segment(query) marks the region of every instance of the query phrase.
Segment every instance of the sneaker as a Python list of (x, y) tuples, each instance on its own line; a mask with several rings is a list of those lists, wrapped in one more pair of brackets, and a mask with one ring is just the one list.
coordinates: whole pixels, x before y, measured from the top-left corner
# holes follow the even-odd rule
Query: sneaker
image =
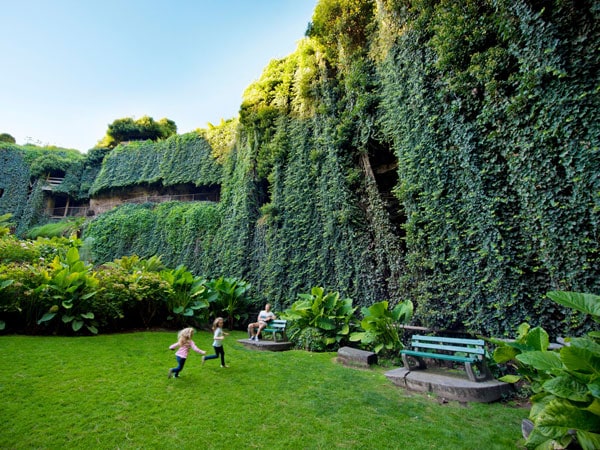
[(202, 356), (202, 367), (205, 363), (205, 356)]
[(226, 365), (221, 365), (221, 368), (227, 368), (230, 366)]
[(173, 370), (171, 369), (169, 369), (168, 375), (168, 379), (172, 378), (173, 376)]
[(254, 342), (259, 342), (259, 338), (257, 337), (256, 336), (254, 340), (256, 341)]

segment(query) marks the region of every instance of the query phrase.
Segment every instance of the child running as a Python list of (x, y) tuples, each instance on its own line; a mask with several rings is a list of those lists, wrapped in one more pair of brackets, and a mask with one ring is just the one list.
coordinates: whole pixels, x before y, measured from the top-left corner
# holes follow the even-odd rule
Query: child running
[(179, 350), (175, 354), (178, 367), (169, 369), (168, 378), (174, 377), (179, 378), (179, 373), (183, 370), (190, 348), (200, 354), (205, 356), (206, 352), (198, 348), (192, 339), (195, 330), (190, 327), (181, 330), (178, 334), (178, 341), (169, 347), (170, 350), (174, 350), (179, 346)]
[(223, 327), (223, 318), (219, 317), (214, 320), (212, 328), (214, 332), (214, 336), (213, 347), (215, 351), (215, 354), (207, 356), (202, 356), (202, 365), (207, 360), (211, 359), (215, 359), (220, 356), (222, 368), (228, 367), (225, 362), (225, 355), (223, 347), (223, 343), (224, 337), (228, 335), (228, 333), (224, 333), (222, 329)]

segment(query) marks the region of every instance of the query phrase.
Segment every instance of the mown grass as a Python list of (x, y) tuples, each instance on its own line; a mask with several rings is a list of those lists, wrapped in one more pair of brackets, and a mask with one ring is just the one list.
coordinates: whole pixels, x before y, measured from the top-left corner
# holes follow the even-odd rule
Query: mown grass
[[(359, 370), (336, 364), (334, 353), (317, 354), (302, 351), (266, 352), (249, 350), (237, 342), (246, 334), (234, 331), (225, 343), (228, 368), (221, 368), (218, 360), (209, 360), (202, 368), (200, 356), (192, 353), (179, 379), (167, 379), (167, 369), (175, 365), (174, 355), (167, 346), (176, 341), (176, 332), (140, 332), (128, 334), (69, 337), (0, 336), (0, 448), (5, 449), (162, 449), (166, 448), (225, 449), (261, 448), (278, 449), (513, 449), (521, 446), (520, 423), (529, 411), (499, 403), (462, 406), (455, 402), (443, 404), (425, 395), (408, 393), (394, 386), (384, 376), (385, 368)], [(199, 331), (194, 339), (201, 348), (211, 352), (212, 334)]]

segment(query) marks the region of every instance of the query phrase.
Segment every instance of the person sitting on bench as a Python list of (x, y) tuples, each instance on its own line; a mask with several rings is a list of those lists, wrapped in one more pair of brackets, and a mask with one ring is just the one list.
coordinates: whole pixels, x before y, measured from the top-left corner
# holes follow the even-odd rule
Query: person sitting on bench
[(258, 315), (257, 322), (249, 324), (248, 329), (248, 333), (250, 337), (250, 340), (258, 341), (261, 332), (267, 325), (270, 320), (277, 319), (274, 313), (270, 311), (271, 305), (267, 303), (264, 310), (260, 311)]

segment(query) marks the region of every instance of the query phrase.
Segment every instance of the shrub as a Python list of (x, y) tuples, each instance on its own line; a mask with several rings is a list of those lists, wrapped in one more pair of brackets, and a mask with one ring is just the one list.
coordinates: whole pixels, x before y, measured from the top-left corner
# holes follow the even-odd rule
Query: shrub
[(55, 318), (60, 317), (62, 324), (70, 324), (73, 332), (78, 333), (84, 325), (88, 331), (94, 334), (98, 333), (97, 323), (95, 321), (95, 316), (88, 300), (95, 295), (98, 282), (91, 270), (91, 266), (80, 260), (78, 250), (72, 246), (64, 257), (56, 256), (50, 265), (50, 271), (41, 268), (40, 274), (46, 277), (46, 282), (42, 284), (35, 290), (41, 294), (42, 301), (50, 305), (48, 311), (38, 320), (38, 324), (54, 324), (55, 327), (60, 328), (60, 324), (56, 324)]
[(167, 309), (170, 314), (166, 319), (173, 320), (178, 327), (183, 327), (187, 325), (196, 325), (200, 322), (206, 322), (209, 303), (205, 294), (207, 293), (206, 280), (189, 272), (185, 266), (181, 265), (174, 269), (161, 271), (159, 276), (170, 285), (170, 295), (166, 298), (167, 302)]
[(107, 302), (113, 303), (116, 311), (120, 309), (123, 316), (122, 326), (137, 328), (141, 326), (147, 328), (162, 323), (168, 312), (168, 300), (173, 294), (172, 285), (162, 277), (159, 271), (165, 268), (157, 255), (143, 260), (136, 255), (123, 257), (102, 266), (97, 273), (101, 288), (98, 296), (105, 298)]
[(11, 235), (9, 235), (0, 239), (0, 262), (4, 263), (15, 262), (24, 262), (33, 263), (39, 260), (41, 254), (40, 249), (36, 247), (32, 241), (22, 241)]
[(37, 328), (37, 319), (42, 316), (46, 308), (41, 304), (39, 294), (37, 288), (41, 285), (46, 282), (45, 276), (33, 267), (27, 264), (18, 263), (0, 264), (0, 283), (5, 287), (1, 290), (0, 299), (0, 319), (5, 323), (7, 328), (14, 332), (23, 332), (21, 331), (34, 332)]
[(400, 338), (399, 325), (408, 323), (411, 319), (413, 315), (413, 303), (409, 300), (407, 301), (398, 303), (393, 309), (389, 309), (388, 301), (384, 301), (376, 303), (367, 308), (363, 307), (361, 311), (363, 318), (360, 324), (363, 331), (353, 333), (350, 337), (350, 341), (357, 342), (361, 342), (362, 346), (370, 349), (377, 353), (397, 354), (404, 347)]
[(207, 284), (208, 294), (208, 300), (211, 304), (212, 313), (215, 317), (221, 315), (226, 317), (230, 328), (234, 329), (235, 325), (241, 320), (246, 320), (248, 317), (248, 306), (251, 302), (249, 295), (251, 284), (243, 280), (233, 277), (222, 277), (210, 280)]
[(282, 317), (290, 321), (289, 328), (289, 338), (297, 347), (315, 351), (334, 350), (347, 341), (350, 331), (350, 324), (356, 308), (352, 306), (352, 299), (348, 298), (341, 299), (339, 292), (330, 292), (326, 294), (322, 287), (313, 287), (310, 294), (298, 294), (299, 300), (282, 313)]

